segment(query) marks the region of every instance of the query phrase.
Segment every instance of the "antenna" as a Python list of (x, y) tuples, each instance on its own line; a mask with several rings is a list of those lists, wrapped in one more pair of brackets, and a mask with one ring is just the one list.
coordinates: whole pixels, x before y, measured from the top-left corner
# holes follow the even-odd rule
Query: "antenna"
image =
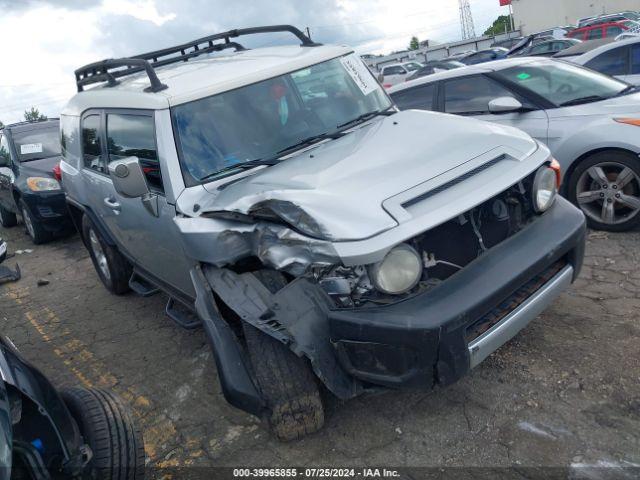
[(473, 19), (469, 3), (469, 0), (458, 0), (459, 5), (460, 19), (462, 38), (464, 40), (468, 39), (472, 39), (476, 37)]

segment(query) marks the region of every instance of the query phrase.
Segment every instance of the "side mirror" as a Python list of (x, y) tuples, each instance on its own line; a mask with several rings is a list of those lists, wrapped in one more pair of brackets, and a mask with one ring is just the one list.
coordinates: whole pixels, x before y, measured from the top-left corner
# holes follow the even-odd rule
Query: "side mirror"
[(512, 97), (507, 96), (503, 97), (499, 97), (494, 99), (489, 102), (488, 106), (490, 113), (502, 113), (515, 112), (520, 110), (524, 107), (518, 100)]
[(149, 190), (144, 173), (137, 157), (128, 157), (123, 159), (110, 162), (108, 166), (110, 176), (111, 176), (115, 190), (124, 197), (131, 198), (143, 197), (149, 193)]

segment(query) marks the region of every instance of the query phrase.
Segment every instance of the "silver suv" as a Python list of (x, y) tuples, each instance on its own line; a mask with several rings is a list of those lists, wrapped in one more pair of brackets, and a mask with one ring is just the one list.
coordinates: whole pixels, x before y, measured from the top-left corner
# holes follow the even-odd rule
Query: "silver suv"
[[(79, 93), (68, 103), (61, 118), (64, 184), (70, 209), (103, 284), (116, 295), (132, 290), (145, 296), (161, 290), (169, 296), (166, 313), (185, 329), (203, 325), (213, 351), (224, 395), (232, 405), (267, 419), (279, 439), (297, 438), (321, 428), (325, 420), (319, 387), (344, 400), (381, 387), (425, 389), (454, 382), (517, 333), (572, 282), (581, 268), (586, 223), (581, 212), (556, 194), (561, 174), (548, 149), (517, 129), (426, 111), (399, 111), (350, 47), (317, 45), (293, 26), (278, 26), (234, 30), (156, 52), (92, 64), (75, 71)], [(248, 50), (233, 39), (244, 35), (272, 32), (291, 32), (301, 44)]]

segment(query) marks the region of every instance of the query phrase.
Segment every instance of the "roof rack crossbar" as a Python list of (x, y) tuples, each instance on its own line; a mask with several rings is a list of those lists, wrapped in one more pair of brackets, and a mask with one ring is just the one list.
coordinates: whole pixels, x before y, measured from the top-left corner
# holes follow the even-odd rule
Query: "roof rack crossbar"
[[(290, 25), (274, 25), (268, 26), (236, 29), (204, 37), (187, 43), (126, 58), (105, 60), (84, 66), (75, 71), (76, 83), (78, 92), (83, 91), (84, 86), (97, 83), (108, 82), (109, 87), (117, 84), (117, 78), (145, 71), (151, 84), (145, 91), (156, 92), (163, 90), (168, 87), (161, 83), (156, 74), (154, 68), (174, 63), (185, 61), (203, 54), (219, 51), (230, 48), (240, 51), (247, 50), (243, 45), (230, 39), (247, 35), (267, 33), (289, 32), (299, 39), (302, 47), (310, 47), (322, 45), (313, 41), (299, 29)], [(213, 43), (217, 40), (224, 40), (224, 43)], [(201, 47), (204, 43), (207, 47)]]

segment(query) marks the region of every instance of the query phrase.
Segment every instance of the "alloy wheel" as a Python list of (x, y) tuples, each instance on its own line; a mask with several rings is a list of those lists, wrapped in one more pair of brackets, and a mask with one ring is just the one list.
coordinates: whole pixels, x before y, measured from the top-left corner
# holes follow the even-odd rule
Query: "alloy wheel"
[(99, 268), (101, 272), (106, 279), (110, 280), (111, 277), (108, 265), (108, 261), (101, 244), (96, 234), (93, 229), (89, 229), (89, 238), (92, 251), (96, 259)]
[(620, 224), (629, 220), (640, 212), (640, 178), (633, 169), (621, 163), (615, 162), (602, 162), (587, 169), (578, 179), (576, 192), (577, 202), (585, 214), (592, 219), (603, 224), (614, 225)]

